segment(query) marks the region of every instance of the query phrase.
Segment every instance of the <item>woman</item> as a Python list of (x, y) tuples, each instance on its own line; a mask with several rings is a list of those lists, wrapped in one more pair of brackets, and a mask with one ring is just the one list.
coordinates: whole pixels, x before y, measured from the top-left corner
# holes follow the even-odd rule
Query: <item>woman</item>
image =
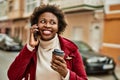
[[(31, 17), (31, 23), (32, 27), (30, 29), (30, 36), (29, 41), (20, 52), (20, 54), (19, 54), (11, 65), (8, 71), (8, 78), (11, 80), (52, 80), (87, 80), (87, 77), (84, 68), (83, 62), (79, 52), (78, 49), (74, 43), (69, 40), (62, 37), (60, 35), (65, 29), (67, 25), (64, 15), (61, 9), (54, 5), (42, 5), (39, 7), (35, 8), (35, 9)], [(59, 56), (55, 56), (54, 60), (53, 58), (52, 60), (52, 53), (54, 49), (59, 49), (64, 51), (64, 57)], [(37, 32), (37, 36), (36, 34)]]

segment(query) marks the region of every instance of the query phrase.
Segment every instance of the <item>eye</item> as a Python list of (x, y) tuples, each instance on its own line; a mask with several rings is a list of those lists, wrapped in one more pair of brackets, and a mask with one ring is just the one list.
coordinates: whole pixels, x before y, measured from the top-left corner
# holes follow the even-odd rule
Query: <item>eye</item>
[(40, 23), (44, 24), (45, 22), (46, 24), (46, 20), (40, 20)]
[(51, 26), (52, 25), (56, 24), (56, 22), (52, 20), (53, 21), (50, 21)]

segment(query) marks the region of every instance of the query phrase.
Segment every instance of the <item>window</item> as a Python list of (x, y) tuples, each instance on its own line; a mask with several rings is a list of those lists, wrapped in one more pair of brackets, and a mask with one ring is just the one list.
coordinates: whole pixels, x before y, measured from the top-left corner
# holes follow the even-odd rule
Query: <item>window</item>
[(25, 4), (26, 2), (25, 7), (26, 7), (25, 11), (28, 13), (33, 11), (34, 9), (38, 4), (39, 3), (38, 0), (24, 0), (26, 1)]
[(13, 9), (13, 1), (9, 1), (9, 11), (10, 13)]
[(81, 27), (73, 27), (72, 39), (75, 40), (83, 40), (83, 28)]
[(8, 6), (6, 5), (8, 5), (6, 0), (1, 0), (0, 3), (0, 17), (3, 17), (7, 15)]

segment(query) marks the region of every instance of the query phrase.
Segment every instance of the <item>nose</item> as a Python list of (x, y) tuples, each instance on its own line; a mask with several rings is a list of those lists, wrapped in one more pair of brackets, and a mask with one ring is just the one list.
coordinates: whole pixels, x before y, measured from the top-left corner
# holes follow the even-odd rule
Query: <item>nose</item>
[(51, 27), (50, 23), (48, 21), (45, 25), (45, 27)]

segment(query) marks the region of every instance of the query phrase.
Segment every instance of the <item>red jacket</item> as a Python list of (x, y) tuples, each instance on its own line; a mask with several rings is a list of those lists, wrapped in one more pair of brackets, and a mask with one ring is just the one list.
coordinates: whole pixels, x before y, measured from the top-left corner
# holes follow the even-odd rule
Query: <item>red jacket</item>
[[(9, 80), (22, 80), (24, 78), (26, 80), (35, 80), (36, 72), (37, 57), (36, 53), (37, 49), (36, 47), (32, 52), (27, 49), (26, 44), (23, 49), (19, 52), (21, 53), (19, 54), (11, 65), (8, 71), (8, 76)], [(65, 53), (65, 57), (64, 58), (67, 64), (67, 66), (70, 71), (70, 78), (68, 79), (73, 80), (87, 80), (87, 77), (86, 72), (85, 72), (83, 63), (82, 58), (80, 55), (80, 54), (76, 45), (72, 42), (66, 39), (59, 36), (59, 37), (61, 48)], [(69, 59), (68, 59), (68, 56), (73, 58)], [(31, 79), (28, 79), (29, 78)]]

